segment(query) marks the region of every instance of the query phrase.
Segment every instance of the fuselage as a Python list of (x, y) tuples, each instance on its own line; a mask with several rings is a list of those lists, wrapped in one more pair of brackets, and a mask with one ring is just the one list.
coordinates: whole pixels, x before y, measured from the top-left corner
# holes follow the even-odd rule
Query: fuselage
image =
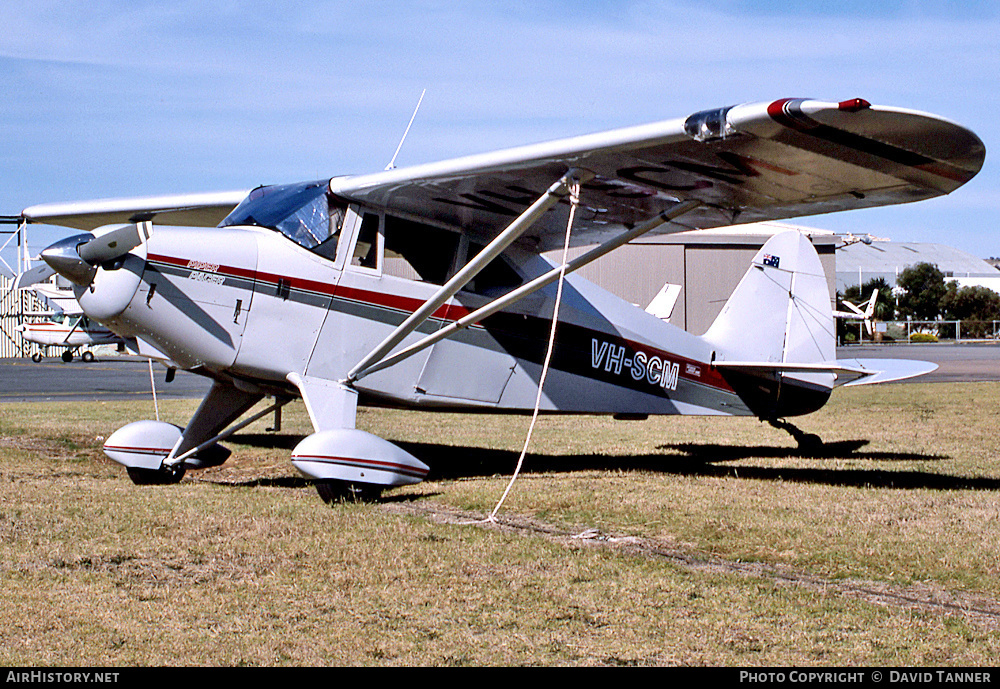
[(33, 323), (26, 323), (18, 327), (24, 340), (46, 346), (58, 346), (73, 347), (119, 343), (119, 338), (107, 328), (99, 325), (87, 323), (76, 326), (75, 319), (67, 317), (62, 319), (51, 319)]
[[(420, 278), (402, 256), (384, 256), (372, 265), (357, 259), (359, 238), (346, 236), (340, 249), (327, 257), (301, 247), (279, 232), (259, 227), (187, 228), (158, 226), (148, 242), (128, 255), (119, 267), (99, 269), (92, 287), (76, 290), (81, 306), (125, 337), (135, 341), (140, 351), (217, 378), (295, 392), (286, 379), (290, 372), (338, 382), (398, 324), (438, 289), (438, 285)], [(750, 410), (711, 363), (713, 352), (707, 344), (576, 276), (568, 276), (541, 408), (546, 411), (636, 414), (750, 414)], [(406, 360), (354, 383), (361, 395), (385, 403), (412, 406), (508, 410), (532, 409), (547, 343), (556, 287), (551, 285)], [(489, 301), (492, 285), (460, 291), (400, 345), (404, 347)], [(508, 250), (503, 281), (528, 280), (549, 270), (552, 265), (533, 253)]]

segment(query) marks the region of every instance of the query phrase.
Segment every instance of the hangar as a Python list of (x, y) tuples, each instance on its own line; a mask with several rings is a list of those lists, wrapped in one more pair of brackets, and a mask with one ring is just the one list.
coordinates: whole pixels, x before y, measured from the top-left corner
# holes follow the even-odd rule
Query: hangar
[[(667, 282), (679, 287), (669, 318), (670, 322), (696, 335), (701, 335), (707, 330), (746, 271), (750, 261), (766, 240), (778, 232), (796, 230), (808, 236), (818, 253), (826, 273), (832, 303), (838, 292), (880, 276), (893, 286), (900, 271), (919, 262), (932, 263), (962, 286), (981, 285), (1000, 293), (1000, 271), (982, 259), (947, 245), (928, 243), (895, 242), (867, 235), (840, 235), (829, 231), (776, 222), (765, 222), (716, 230), (694, 231), (641, 239), (613, 252), (579, 271), (582, 276), (645, 309)], [(559, 261), (561, 251), (547, 253), (550, 260)], [(573, 256), (583, 253), (585, 248), (570, 250)]]
[[(634, 304), (646, 308), (667, 282), (680, 287), (669, 315), (669, 322), (698, 336), (708, 329), (747, 270), (753, 257), (766, 241), (775, 234), (794, 229), (807, 235), (818, 252), (826, 274), (832, 303), (836, 291), (835, 282), (837, 253), (835, 248), (843, 242), (841, 237), (829, 231), (802, 227), (776, 222), (766, 222), (712, 230), (702, 230), (652, 237), (645, 237), (620, 248), (578, 271), (582, 276)], [(545, 254), (549, 259), (557, 262), (562, 258), (560, 250)], [(571, 249), (571, 257), (584, 253), (586, 248)]]
[(883, 278), (890, 286), (894, 286), (899, 273), (907, 267), (922, 262), (934, 264), (949, 278), (956, 280), (962, 286), (984, 286), (1000, 293), (1000, 271), (984, 260), (966, 252), (943, 244), (927, 243), (895, 242), (868, 237), (863, 241), (848, 243), (837, 250), (836, 269), (836, 286), (841, 293), (849, 286), (862, 284), (875, 278)]

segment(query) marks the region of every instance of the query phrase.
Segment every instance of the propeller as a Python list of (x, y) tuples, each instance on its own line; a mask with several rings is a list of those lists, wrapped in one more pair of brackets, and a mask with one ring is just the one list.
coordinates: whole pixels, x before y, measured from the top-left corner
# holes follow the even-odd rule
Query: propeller
[(47, 264), (43, 263), (21, 273), (17, 276), (12, 289), (16, 290), (29, 287), (37, 283), (45, 281), (55, 273), (54, 269)]
[(42, 251), (40, 257), (52, 270), (79, 286), (85, 287), (93, 282), (98, 266), (121, 257), (148, 240), (152, 233), (152, 222), (141, 222), (132, 224), (112, 225), (97, 229), (94, 234), (84, 233), (72, 236), (55, 243)]
[(144, 222), (115, 226), (109, 226), (97, 229), (98, 233), (103, 229), (108, 230), (95, 236), (95, 238), (78, 246), (77, 251), (80, 257), (89, 264), (96, 265), (110, 261), (122, 256), (140, 245), (147, 240), (151, 234), (151, 223)]

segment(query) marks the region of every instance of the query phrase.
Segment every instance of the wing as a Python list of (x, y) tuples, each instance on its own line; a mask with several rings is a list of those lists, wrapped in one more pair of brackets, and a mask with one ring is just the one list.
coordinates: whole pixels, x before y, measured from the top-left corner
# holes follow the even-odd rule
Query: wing
[[(333, 178), (330, 191), (344, 198), (388, 210), (433, 219), (491, 238), (570, 168), (582, 168), (596, 174), (582, 189), (582, 209), (574, 224), (575, 245), (597, 243), (685, 200), (699, 200), (700, 208), (657, 230), (664, 233), (915, 201), (949, 193), (971, 179), (982, 167), (986, 148), (975, 134), (956, 124), (928, 114), (871, 105), (860, 99), (838, 103), (789, 99), (702, 112), (680, 119), (361, 176)], [(568, 211), (564, 203), (552, 210), (529, 231), (541, 251), (560, 245)]]
[(22, 211), (21, 217), (29, 221), (69, 227), (89, 231), (105, 225), (121, 223), (133, 223), (155, 219), (160, 224), (206, 227), (214, 227), (248, 195), (248, 191), (221, 192), (190, 194), (49, 204), (32, 206)]
[(83, 311), (71, 290), (60, 290), (55, 285), (47, 284), (36, 284), (32, 288), (35, 293), (64, 314), (71, 316), (83, 316)]

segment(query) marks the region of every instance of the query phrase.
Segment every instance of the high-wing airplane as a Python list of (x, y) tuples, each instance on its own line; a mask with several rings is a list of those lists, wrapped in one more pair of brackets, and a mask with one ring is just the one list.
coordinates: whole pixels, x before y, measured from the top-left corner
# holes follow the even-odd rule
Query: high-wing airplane
[(836, 318), (847, 320), (858, 320), (862, 322), (870, 337), (873, 335), (873, 325), (872, 320), (874, 315), (874, 311), (877, 304), (878, 290), (873, 290), (869, 299), (859, 305), (843, 300), (842, 303), (848, 307), (849, 311), (835, 311), (834, 314)]
[[(531, 412), (536, 401), (559, 284), (563, 289), (548, 374), (540, 400), (541, 411), (633, 416), (653, 414), (753, 415), (773, 423), (822, 408), (836, 385), (899, 379), (934, 369), (923, 362), (836, 360), (833, 310), (823, 270), (811, 243), (797, 232), (777, 234), (762, 247), (712, 327), (701, 337), (690, 334), (572, 274), (578, 268), (640, 236), (915, 201), (949, 193), (971, 179), (982, 166), (986, 149), (975, 133), (935, 116), (853, 100), (837, 102), (788, 99), (698, 112), (689, 117), (407, 168), (229, 193), (39, 205), (24, 209), (22, 218), (84, 230), (41, 252), (49, 267), (72, 282), (83, 312), (122, 335), (134, 351), (213, 378), (213, 388), (184, 428), (154, 421), (131, 422), (109, 437), (103, 449), (138, 483), (178, 481), (186, 470), (223, 461), (228, 453), (218, 441), (293, 398), (302, 397), (315, 431), (293, 448), (291, 460), (328, 501), (347, 495), (371, 497), (387, 487), (420, 482), (428, 465), (383, 439), (355, 428), (356, 406), (360, 402), (430, 409)], [(541, 254), (563, 246), (594, 246), (560, 267)], [(243, 421), (234, 422), (267, 396), (275, 404)]]
[[(80, 307), (70, 287), (48, 282), (33, 284), (24, 288), (32, 290), (55, 309), (50, 312), (25, 314), (29, 316), (41, 317), (41, 320), (24, 323), (16, 328), (24, 340), (48, 347), (63, 348), (61, 359), (67, 363), (71, 362), (80, 348), (108, 344), (124, 344), (123, 340), (106, 327), (98, 323), (92, 323)], [(80, 357), (86, 362), (94, 361), (94, 354), (89, 350), (85, 350)], [(42, 353), (37, 352), (31, 356), (33, 361), (40, 362), (43, 357)]]

